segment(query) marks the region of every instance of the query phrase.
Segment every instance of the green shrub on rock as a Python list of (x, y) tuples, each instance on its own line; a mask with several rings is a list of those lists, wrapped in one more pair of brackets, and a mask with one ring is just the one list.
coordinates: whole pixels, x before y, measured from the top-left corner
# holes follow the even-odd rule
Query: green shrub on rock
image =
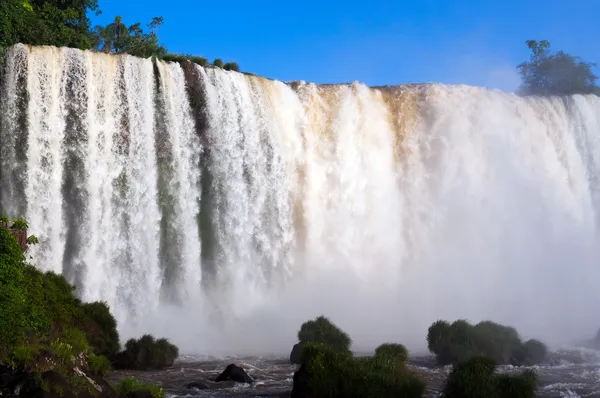
[(110, 360), (104, 356), (91, 354), (88, 358), (88, 368), (91, 373), (95, 375), (102, 376), (106, 375), (110, 371), (112, 366)]
[[(23, 253), (27, 248), (20, 247), (8, 225), (26, 228), (27, 222), (23, 219), (17, 219), (10, 225), (5, 217), (1, 217), (0, 230), (0, 367), (6, 372), (28, 377), (35, 382), (29, 386), (39, 393), (40, 383), (50, 383), (48, 377), (54, 377), (76, 394), (79, 392), (94, 391), (94, 387), (82, 372), (89, 371), (93, 374), (103, 375), (110, 367), (107, 358), (93, 355), (90, 341), (94, 341), (95, 333), (110, 335), (108, 347), (118, 346), (118, 336), (113, 318), (105, 304), (83, 304), (75, 295), (75, 288), (63, 276), (50, 272), (43, 273), (25, 262)], [(92, 319), (96, 322), (91, 329), (98, 329), (93, 333), (87, 329)]]
[(375, 357), (385, 360), (400, 361), (398, 362), (405, 363), (408, 359), (408, 352), (405, 346), (401, 344), (390, 343), (386, 343), (379, 346), (375, 351)]
[(425, 383), (414, 373), (407, 369), (403, 363), (396, 361), (383, 360), (377, 357), (356, 359), (346, 352), (339, 352), (329, 345), (316, 343), (306, 343), (302, 353), (303, 363), (299, 370), (294, 374), (294, 382), (292, 398), (306, 398), (327, 397), (331, 398), (352, 397), (378, 398), (395, 397), (417, 398), (422, 396), (425, 390)]
[(540, 340), (530, 339), (520, 346), (515, 354), (517, 362), (525, 366), (530, 366), (541, 363), (547, 357), (548, 351), (546, 345), (539, 341)]
[(465, 361), (456, 364), (445, 383), (442, 396), (444, 398), (534, 398), (537, 390), (537, 377), (534, 372), (527, 370), (519, 375), (504, 375), (494, 374), (496, 364), (494, 359), (480, 356), (474, 356)]
[(160, 386), (153, 384), (144, 383), (138, 380), (131, 377), (127, 377), (121, 381), (117, 390), (117, 395), (120, 397), (126, 397), (132, 395), (137, 392), (149, 392), (153, 398), (164, 398), (164, 394), (163, 390)]
[(512, 327), (502, 325), (489, 321), (481, 322), (474, 326), (463, 320), (459, 320), (450, 324), (445, 321), (434, 322), (429, 328), (427, 338), (429, 350), (436, 355), (437, 362), (443, 365), (455, 364), (475, 356), (483, 356), (491, 358), (499, 364), (528, 365), (539, 363), (544, 360), (548, 351), (543, 343), (533, 340), (523, 344), (516, 330)]
[(337, 352), (346, 353), (350, 353), (350, 350), (352, 342), (349, 336), (337, 326), (324, 316), (320, 316), (312, 320), (308, 321), (302, 324), (298, 334), (299, 343), (294, 346), (290, 355), (290, 360), (292, 363), (301, 364), (301, 354), (304, 346), (309, 343), (318, 343), (328, 345)]
[(319, 316), (313, 320), (305, 322), (301, 327), (298, 333), (298, 340), (303, 343), (320, 343), (328, 345), (338, 352), (349, 352), (351, 347), (352, 341), (348, 334), (343, 331), (337, 326), (324, 316)]
[(162, 338), (157, 340), (151, 335), (143, 335), (139, 340), (133, 339), (128, 340), (125, 346), (125, 350), (117, 354), (113, 363), (115, 368), (122, 369), (140, 370), (155, 369), (161, 369), (172, 366), (179, 353), (178, 348), (166, 339)]
[(228, 62), (223, 65), (223, 69), (229, 71), (234, 71), (239, 72), (239, 65), (235, 62)]
[(95, 355), (114, 356), (119, 350), (120, 346), (116, 320), (110, 311), (107, 303), (103, 302), (93, 302), (91, 303), (85, 303), (81, 306), (83, 311), (83, 318), (80, 326), (87, 334), (89, 343), (93, 347)]

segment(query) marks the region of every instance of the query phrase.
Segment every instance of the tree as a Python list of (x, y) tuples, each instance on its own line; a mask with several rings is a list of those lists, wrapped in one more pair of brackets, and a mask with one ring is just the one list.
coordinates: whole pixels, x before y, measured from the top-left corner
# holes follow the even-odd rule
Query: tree
[(0, 47), (7, 47), (19, 42), (27, 44), (63, 46), (87, 49), (93, 47), (93, 36), (90, 30), (90, 22), (86, 15), (89, 10), (97, 10), (97, 0), (0, 0)]
[(146, 58), (152, 56), (164, 56), (167, 52), (165, 47), (160, 44), (158, 37), (155, 32), (163, 24), (163, 17), (154, 17), (148, 25), (150, 29), (150, 33), (146, 33), (142, 28), (140, 23), (133, 24), (128, 27), (124, 24), (121, 17), (117, 16), (113, 22), (105, 27), (99, 26), (95, 27), (95, 47), (100, 50), (107, 53), (113, 51), (116, 53), (127, 53), (132, 55)]
[(525, 95), (563, 95), (600, 93), (600, 89), (596, 84), (597, 76), (593, 73), (594, 63), (585, 62), (579, 57), (570, 55), (562, 51), (550, 52), (550, 42), (546, 40), (539, 41), (527, 39), (526, 43), (531, 52), (529, 61), (521, 63), (517, 67), (521, 75), (522, 83), (519, 91)]
[(126, 42), (129, 36), (129, 31), (126, 25), (122, 21), (122, 16), (116, 16), (114, 21), (110, 24), (106, 26), (104, 30), (105, 35), (105, 41), (109, 41), (114, 49), (116, 53), (122, 52), (126, 45)]

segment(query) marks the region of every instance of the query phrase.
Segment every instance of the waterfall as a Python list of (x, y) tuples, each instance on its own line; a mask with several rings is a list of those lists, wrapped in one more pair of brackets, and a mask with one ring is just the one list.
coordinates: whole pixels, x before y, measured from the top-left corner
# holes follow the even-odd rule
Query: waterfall
[(439, 318), (491, 319), (512, 324), (524, 334), (557, 343), (595, 333), (599, 321), (593, 317), (600, 303), (598, 234), (600, 223), (600, 98), (593, 96), (530, 98), (474, 87), (433, 84), (370, 88), (362, 84), (318, 85), (303, 82), (287, 83), (220, 69), (63, 48), (16, 45), (8, 50), (0, 91), (0, 205), (9, 216), (25, 216), (40, 243), (27, 254), (38, 268), (62, 273), (75, 285), (82, 300), (107, 300), (125, 337), (151, 332), (166, 335), (188, 352), (284, 352), (290, 348), (300, 323), (323, 312), (351, 334), (357, 349), (395, 340), (422, 349), (427, 326)]

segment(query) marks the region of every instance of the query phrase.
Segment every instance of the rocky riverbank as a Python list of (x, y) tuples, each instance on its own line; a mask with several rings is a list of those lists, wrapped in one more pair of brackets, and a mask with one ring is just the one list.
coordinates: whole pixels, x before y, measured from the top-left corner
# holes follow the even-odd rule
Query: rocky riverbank
[[(143, 381), (156, 383), (162, 386), (167, 396), (176, 397), (289, 397), (292, 389), (293, 374), (299, 366), (289, 364), (288, 358), (277, 358), (245, 357), (220, 359), (196, 356), (183, 356), (170, 369), (156, 371), (114, 371), (109, 373), (106, 380), (115, 385), (127, 377), (134, 377)], [(572, 397), (600, 397), (600, 351), (572, 348), (551, 354), (548, 365), (529, 367), (538, 373), (540, 386), (538, 396), (543, 398)], [(427, 382), (428, 389), (425, 396), (433, 398), (438, 395), (451, 367), (440, 367), (435, 365), (435, 358), (431, 356), (410, 357), (409, 367), (423, 375)], [(252, 385), (228, 381), (219, 383), (212, 382), (224, 369), (229, 363), (235, 363), (244, 368), (255, 381)], [(523, 368), (502, 365), (497, 371), (505, 373), (519, 373)], [(206, 383), (209, 388), (204, 390), (185, 387), (194, 382)]]

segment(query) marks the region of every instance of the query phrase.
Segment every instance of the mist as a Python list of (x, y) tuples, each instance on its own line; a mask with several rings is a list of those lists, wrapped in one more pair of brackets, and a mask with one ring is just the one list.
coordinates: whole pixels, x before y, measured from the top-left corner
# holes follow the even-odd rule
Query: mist
[[(295, 85), (199, 66), (184, 71), (180, 64), (159, 62), (155, 68), (150, 60), (65, 49), (17, 46), (9, 51), (5, 83), (2, 89), (2, 176), (2, 206), (11, 214), (24, 215), (41, 244), (30, 252), (37, 267), (64, 273), (85, 301), (106, 300), (114, 312), (124, 339), (149, 333), (170, 338), (183, 352), (210, 355), (288, 355), (302, 322), (324, 314), (352, 336), (354, 351), (370, 351), (383, 342), (403, 342), (414, 354), (426, 352), (426, 328), (437, 319), (491, 320), (515, 326), (524, 338), (536, 337), (554, 347), (593, 335), (599, 326), (594, 316), (600, 302), (598, 255), (600, 140), (600, 99), (595, 96), (528, 98), (471, 86), (438, 84), (373, 90), (362, 84), (321, 86), (308, 83)], [(67, 193), (61, 183), (67, 152), (82, 164)], [(27, 157), (19, 156), (18, 137), (27, 142)], [(14, 100), (27, 92), (25, 105)], [(188, 87), (198, 88), (190, 102)]]

